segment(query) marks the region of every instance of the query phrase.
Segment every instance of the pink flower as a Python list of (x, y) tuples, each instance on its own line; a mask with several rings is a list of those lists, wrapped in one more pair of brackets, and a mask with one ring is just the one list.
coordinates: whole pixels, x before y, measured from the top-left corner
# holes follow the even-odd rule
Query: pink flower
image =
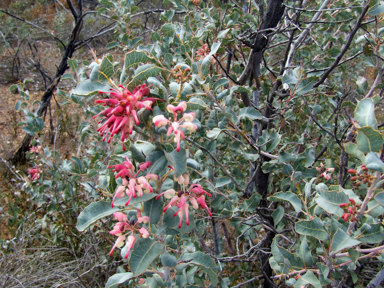
[(39, 166), (35, 167), (37, 168), (30, 168), (27, 170), (27, 174), (29, 174), (29, 177), (31, 181), (37, 180), (41, 177), (40, 176), (41, 171)]
[(138, 282), (138, 284), (144, 284), (145, 283), (145, 279), (144, 278), (140, 278)]
[(329, 180), (331, 179), (331, 175), (327, 174), (327, 172), (334, 172), (335, 169), (333, 168), (325, 168), (323, 163), (320, 163), (321, 168), (317, 167), (316, 168), (320, 173), (321, 171), (320, 177), (324, 177), (325, 180)]
[(184, 101), (175, 106), (171, 104), (167, 105), (167, 110), (174, 115), (173, 123), (162, 115), (155, 116), (153, 119), (153, 123), (154, 123), (156, 127), (161, 127), (169, 125), (167, 133), (168, 137), (174, 134), (174, 140), (177, 146), (177, 152), (181, 150), (180, 145), (181, 140), (185, 139), (184, 132), (179, 128), (181, 127), (188, 130), (190, 132), (194, 132), (197, 130), (197, 126), (191, 122), (197, 114), (193, 112), (189, 113), (184, 113), (181, 119), (177, 121), (177, 115), (183, 113), (187, 109), (187, 105), (185, 101)]
[(167, 107), (168, 112), (171, 113), (176, 114), (180, 114), (184, 112), (187, 108), (187, 105), (185, 101), (184, 101), (180, 103), (175, 107), (175, 106), (171, 104), (170, 103)]
[(125, 151), (124, 140), (127, 139), (129, 134), (132, 134), (134, 123), (139, 126), (138, 112), (143, 108), (150, 110), (152, 110), (151, 106), (153, 105), (156, 100), (165, 101), (161, 99), (155, 98), (148, 98), (142, 99), (150, 94), (150, 90), (144, 84), (138, 86), (131, 92), (126, 88), (121, 85), (119, 85), (120, 90), (110, 89), (111, 92), (98, 92), (101, 94), (109, 94), (110, 99), (97, 100), (96, 103), (99, 103), (109, 107), (93, 117), (94, 119), (100, 115), (105, 116), (99, 123), (106, 120), (97, 130), (102, 137), (105, 134), (103, 141), (105, 141), (109, 134), (108, 143), (109, 143), (114, 135), (121, 132), (121, 139), (124, 151)]
[(126, 202), (125, 206), (129, 205), (132, 198), (136, 198), (137, 196), (142, 197), (143, 193), (152, 193), (153, 189), (147, 180), (157, 180), (159, 176), (149, 173), (144, 176), (138, 176), (139, 173), (141, 173), (149, 167), (153, 163), (149, 162), (146, 162), (139, 165), (139, 170), (135, 173), (135, 167), (127, 156), (125, 161), (121, 164), (113, 165), (107, 168), (115, 168), (111, 171), (117, 172), (116, 178), (121, 177), (122, 179), (123, 185), (119, 186), (116, 191), (111, 204), (112, 209), (116, 198), (123, 198), (125, 193), (129, 197), (127, 202)]
[(33, 146), (29, 149), (31, 153), (34, 153), (39, 154), (41, 152), (42, 148), (41, 146)]
[(169, 121), (169, 120), (164, 117), (164, 115), (158, 115), (153, 118), (153, 122), (157, 128), (158, 126), (159, 128), (167, 125)]
[(182, 189), (176, 194), (175, 190), (171, 189), (164, 192), (155, 198), (158, 199), (163, 195), (168, 199), (174, 195), (170, 202), (164, 207), (163, 212), (167, 211), (169, 207), (174, 206), (179, 208), (173, 216), (175, 217), (177, 215), (180, 217), (179, 228), (181, 228), (184, 215), (186, 220), (187, 225), (189, 225), (189, 205), (187, 201), (191, 204), (196, 211), (200, 207), (207, 210), (208, 214), (212, 217), (212, 214), (209, 209), (205, 201), (205, 194), (212, 198), (212, 195), (204, 190), (199, 184), (192, 184), (187, 191), (186, 186), (189, 185), (189, 175), (187, 172), (184, 176), (180, 176), (174, 181), (178, 181), (179, 184), (182, 185)]
[(141, 211), (137, 209), (137, 217), (138, 221), (129, 221), (128, 216), (121, 212), (116, 212), (112, 214), (119, 222), (116, 223), (113, 228), (109, 233), (118, 237), (110, 253), (112, 257), (113, 252), (116, 247), (121, 247), (124, 245), (124, 241), (127, 239), (125, 244), (127, 248), (127, 252), (124, 258), (128, 258), (130, 250), (133, 248), (136, 241), (135, 233), (139, 233), (143, 238), (149, 238), (149, 233), (146, 228), (142, 227), (136, 227), (141, 223), (147, 223), (150, 221), (149, 217), (141, 215)]
[(127, 259), (129, 255), (130, 251), (130, 250), (134, 248), (134, 245), (136, 241), (136, 237), (131, 235), (129, 237), (128, 235), (128, 240), (126, 244), (127, 250), (125, 257), (125, 259)]
[(119, 248), (123, 246), (124, 245), (124, 241), (126, 237), (124, 235), (120, 235), (117, 239), (114, 245), (109, 254), (110, 254), (111, 257), (113, 253), (113, 252), (116, 247), (120, 247)]
[(147, 238), (149, 237), (149, 233), (146, 228), (142, 227), (143, 228), (140, 228), (139, 232), (142, 238)]
[(162, 193), (157, 196), (156, 199), (157, 201), (163, 194), (166, 199), (171, 199), (176, 193), (177, 192), (173, 189), (169, 189)]
[(147, 216), (143, 216), (141, 215), (141, 211), (139, 210), (137, 210), (137, 215), (138, 221), (136, 222), (140, 223), (144, 223), (145, 224), (149, 222), (150, 220), (151, 219)]

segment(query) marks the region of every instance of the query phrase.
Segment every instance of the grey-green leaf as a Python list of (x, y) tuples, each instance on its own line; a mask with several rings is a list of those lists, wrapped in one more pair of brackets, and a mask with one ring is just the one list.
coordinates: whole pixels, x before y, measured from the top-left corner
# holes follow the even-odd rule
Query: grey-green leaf
[(80, 231), (84, 231), (87, 227), (99, 219), (100, 219), (121, 210), (121, 208), (117, 207), (112, 208), (110, 202), (101, 201), (99, 202), (95, 202), (91, 204), (82, 211), (78, 217), (77, 222), (76, 228)]
[(143, 241), (135, 248), (131, 254), (129, 261), (129, 266), (131, 270), (135, 276), (142, 274), (148, 267), (152, 262), (154, 260), (159, 256), (163, 249), (164, 245), (156, 241), (155, 241), (148, 238)]

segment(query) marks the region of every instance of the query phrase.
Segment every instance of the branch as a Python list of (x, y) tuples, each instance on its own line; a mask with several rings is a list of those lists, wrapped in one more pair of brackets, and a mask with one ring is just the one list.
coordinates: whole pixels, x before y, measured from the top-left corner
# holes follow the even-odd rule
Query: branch
[(329, 75), (338, 65), (338, 64), (348, 49), (354, 37), (354, 36), (360, 27), (363, 20), (369, 8), (369, 2), (371, 1), (366, 1), (365, 4), (364, 8), (355, 26), (349, 35), (347, 41), (343, 46), (340, 53), (337, 57), (334, 62), (328, 70), (324, 73), (319, 81), (314, 84), (313, 88), (317, 87), (325, 81)]
[(243, 190), (242, 188), (233, 177), (226, 169), (216, 158), (209, 150), (202, 146), (197, 143), (191, 139), (186, 137), (185, 136), (185, 140), (193, 144), (199, 148), (200, 149), (206, 152), (220, 167), (226, 176), (228, 176), (233, 182), (237, 188), (241, 191)]
[(28, 24), (48, 34), (63, 45), (63, 47), (66, 47), (64, 43), (63, 43), (61, 39), (53, 35), (48, 31), (37, 25), (23, 18), (17, 16), (11, 13), (6, 10), (0, 9), (0, 12), (2, 12), (18, 20)]
[(296, 40), (291, 44), (289, 53), (285, 63), (284, 66), (285, 67), (289, 66), (292, 60), (292, 58), (298, 47), (308, 34), (309, 32), (315, 24), (314, 22), (316, 22), (319, 18), (323, 12), (325, 8), (331, 1), (332, 0), (328, 0), (324, 1), (319, 10), (314, 16), (311, 21), (311, 25), (310, 23), (300, 34)]

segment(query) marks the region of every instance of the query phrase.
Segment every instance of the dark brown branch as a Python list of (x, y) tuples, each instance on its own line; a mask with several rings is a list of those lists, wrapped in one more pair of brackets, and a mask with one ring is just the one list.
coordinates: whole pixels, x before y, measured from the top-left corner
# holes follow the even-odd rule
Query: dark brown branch
[(315, 88), (322, 84), (327, 78), (332, 71), (338, 66), (338, 64), (344, 55), (347, 51), (356, 33), (359, 29), (364, 18), (369, 8), (369, 1), (364, 3), (364, 8), (358, 20), (350, 34), (349, 33), (348, 39), (344, 46), (343, 46), (341, 51), (339, 55), (336, 58), (334, 62), (330, 67), (322, 76), (320, 80), (314, 84), (313, 88)]

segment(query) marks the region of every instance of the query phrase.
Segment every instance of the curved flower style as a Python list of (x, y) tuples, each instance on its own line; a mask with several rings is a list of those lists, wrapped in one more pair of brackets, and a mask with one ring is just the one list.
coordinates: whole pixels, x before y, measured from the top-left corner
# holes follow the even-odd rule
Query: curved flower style
[[(174, 118), (172, 122), (166, 118), (162, 115), (155, 116), (153, 119), (153, 123), (154, 123), (156, 127), (161, 127), (165, 126), (169, 124), (170, 126), (168, 129), (167, 136), (169, 137), (173, 132), (174, 136), (174, 140), (177, 145), (177, 152), (181, 151), (180, 150), (180, 141), (186, 138), (185, 137), (184, 132), (179, 128), (185, 128), (190, 132), (194, 132), (197, 130), (197, 126), (195, 124), (191, 123), (194, 119), (196, 117), (196, 113), (192, 112), (188, 113), (183, 112), (187, 109), (187, 105), (185, 100), (176, 106), (169, 104), (167, 107), (168, 112), (173, 114)], [(176, 115), (184, 113), (180, 120), (178, 120)]]
[[(149, 233), (146, 228), (142, 227), (136, 227), (136, 225), (144, 221), (140, 221), (140, 218), (148, 218), (148, 222), (150, 218), (146, 216), (142, 217), (140, 209), (139, 211), (138, 209), (137, 214), (138, 222), (131, 221), (130, 223), (126, 214), (118, 212), (113, 213), (113, 215), (119, 222), (114, 225), (113, 230), (110, 231), (110, 234), (118, 236), (118, 237), (113, 247), (110, 252), (110, 256), (112, 256), (113, 252), (116, 247), (120, 247), (124, 246), (124, 242), (127, 238), (125, 245), (127, 247), (127, 251), (125, 257), (126, 260), (129, 255), (130, 250), (134, 247), (136, 240), (135, 232), (139, 233), (141, 237), (145, 238), (149, 238)], [(130, 235), (127, 237), (128, 233)], [(126, 233), (124, 232), (129, 231)]]
[(133, 197), (134, 198), (143, 196), (143, 192), (147, 194), (152, 193), (153, 189), (149, 183), (148, 180), (156, 181), (158, 178), (158, 176), (154, 174), (148, 173), (144, 176), (138, 176), (139, 173), (142, 172), (152, 164), (152, 162), (146, 162), (139, 165), (139, 170), (135, 173), (135, 166), (131, 162), (127, 156), (125, 161), (121, 164), (113, 165), (107, 168), (115, 168), (111, 171), (117, 172), (116, 178), (121, 177), (122, 179), (123, 185), (119, 186), (116, 191), (114, 197), (112, 201), (111, 207), (113, 208), (115, 199), (124, 197), (125, 193), (129, 198), (125, 205), (126, 207)]
[(200, 207), (206, 209), (210, 217), (212, 217), (212, 214), (209, 209), (205, 201), (205, 194), (212, 198), (212, 195), (204, 190), (199, 184), (192, 184), (187, 191), (185, 188), (189, 183), (189, 176), (187, 172), (184, 176), (179, 176), (177, 179), (178, 183), (181, 184), (184, 190), (181, 190), (176, 194), (175, 190), (170, 189), (162, 193), (156, 197), (156, 200), (160, 198), (163, 195), (168, 199), (172, 198), (170, 202), (164, 207), (163, 212), (166, 212), (169, 207), (173, 206), (177, 206), (178, 210), (173, 216), (174, 218), (177, 214), (180, 219), (179, 226), (177, 227), (181, 228), (184, 215), (185, 215), (187, 225), (189, 225), (189, 204), (187, 203), (187, 199), (196, 211)]
[(39, 166), (35, 167), (37, 168), (29, 168), (27, 171), (27, 173), (31, 181), (36, 180), (34, 179), (38, 180), (40, 177), (40, 173), (42, 172)]
[(142, 98), (150, 94), (150, 90), (144, 84), (138, 86), (131, 92), (126, 88), (119, 84), (120, 90), (110, 89), (112, 92), (98, 92), (101, 94), (109, 94), (110, 98), (102, 100), (97, 100), (96, 103), (101, 103), (109, 107), (93, 117), (94, 119), (103, 114), (104, 118), (99, 123), (106, 120), (97, 130), (102, 137), (105, 134), (103, 141), (105, 141), (109, 134), (108, 142), (109, 144), (113, 136), (121, 131), (121, 139), (124, 151), (125, 151), (124, 140), (127, 139), (129, 134), (132, 134), (134, 122), (138, 126), (140, 123), (138, 117), (138, 111), (144, 108), (152, 111), (151, 105), (152, 106), (156, 100), (165, 101), (161, 99), (148, 97)]

